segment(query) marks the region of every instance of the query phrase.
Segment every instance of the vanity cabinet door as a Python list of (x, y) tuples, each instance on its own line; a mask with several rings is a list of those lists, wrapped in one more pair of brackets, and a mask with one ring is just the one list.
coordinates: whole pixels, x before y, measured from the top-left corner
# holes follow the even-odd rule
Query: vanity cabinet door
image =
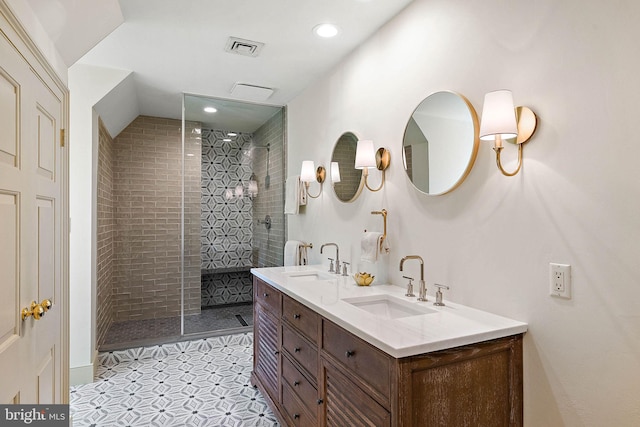
[(254, 304), (254, 311), (255, 318), (254, 323), (254, 373), (259, 379), (270, 396), (273, 401), (278, 401), (278, 393), (280, 381), (280, 323), (277, 319), (271, 316), (267, 310), (259, 304)]
[(375, 401), (372, 397), (361, 389), (330, 363), (323, 360), (322, 364), (323, 378), (324, 411), (325, 423), (327, 427), (347, 426), (352, 427), (391, 427), (391, 417), (389, 412)]

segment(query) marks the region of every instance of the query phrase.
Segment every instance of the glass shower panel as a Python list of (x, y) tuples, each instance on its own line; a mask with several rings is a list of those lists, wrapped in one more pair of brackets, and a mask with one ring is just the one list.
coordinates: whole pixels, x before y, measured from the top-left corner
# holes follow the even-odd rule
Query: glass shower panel
[(284, 242), (283, 188), (284, 150), (284, 116), (282, 107), (264, 106), (189, 95), (184, 95), (184, 178), (184, 241), (183, 334), (197, 334), (232, 333), (251, 329), (252, 322), (252, 282), (249, 270), (255, 266), (282, 265), (282, 249)]

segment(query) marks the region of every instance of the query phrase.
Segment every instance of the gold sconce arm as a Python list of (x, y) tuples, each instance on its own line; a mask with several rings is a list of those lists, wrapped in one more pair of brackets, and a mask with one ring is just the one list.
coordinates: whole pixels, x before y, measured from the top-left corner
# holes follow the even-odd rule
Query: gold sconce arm
[(313, 195), (309, 192), (310, 182), (306, 181), (304, 182), (305, 186), (305, 190), (308, 196), (312, 198), (318, 198), (322, 193), (323, 188), (323, 184), (326, 178), (326, 171), (324, 167), (322, 166), (318, 166), (318, 167), (315, 174), (316, 180), (320, 185), (320, 189), (317, 195)]
[(375, 189), (368, 185), (368, 179), (368, 168), (364, 168), (363, 171), (364, 183), (367, 189), (373, 192), (377, 192), (383, 188), (385, 181), (385, 170), (389, 167), (390, 161), (390, 154), (388, 150), (382, 147), (377, 150), (375, 155), (376, 169), (380, 170), (382, 174), (381, 181), (379, 187)]
[(501, 152), (504, 147), (500, 145), (501, 146), (494, 146), (493, 148), (496, 153), (496, 160), (497, 166), (503, 175), (511, 177), (516, 175), (520, 170), (522, 166), (523, 152), (523, 144), (518, 144), (518, 165), (515, 171), (510, 173), (505, 171), (505, 170), (501, 164), (501, 155), (500, 157)]

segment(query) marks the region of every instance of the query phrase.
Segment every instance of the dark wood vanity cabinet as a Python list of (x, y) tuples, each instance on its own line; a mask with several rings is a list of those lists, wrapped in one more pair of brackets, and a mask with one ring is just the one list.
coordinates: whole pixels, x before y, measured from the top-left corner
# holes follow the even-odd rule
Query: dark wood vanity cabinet
[(281, 371), (280, 361), (281, 341), (281, 328), (280, 324), (281, 310), (281, 293), (261, 281), (258, 286), (254, 286), (254, 301), (261, 301), (254, 305), (254, 325), (260, 325), (254, 327), (254, 374), (260, 378), (265, 391), (271, 400), (277, 401), (279, 395)]
[(390, 356), (259, 279), (254, 277), (254, 369), (251, 382), (262, 390), (281, 423), (288, 426), (355, 427), (495, 426), (522, 426), (522, 334), (435, 352), (398, 359)]

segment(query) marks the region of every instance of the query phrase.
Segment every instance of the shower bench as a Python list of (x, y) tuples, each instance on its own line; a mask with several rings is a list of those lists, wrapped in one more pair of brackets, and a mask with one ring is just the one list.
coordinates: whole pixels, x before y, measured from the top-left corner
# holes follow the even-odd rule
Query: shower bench
[(253, 286), (251, 273), (250, 272), (251, 266), (243, 267), (232, 267), (201, 270), (201, 307), (211, 307), (252, 302), (252, 292)]

